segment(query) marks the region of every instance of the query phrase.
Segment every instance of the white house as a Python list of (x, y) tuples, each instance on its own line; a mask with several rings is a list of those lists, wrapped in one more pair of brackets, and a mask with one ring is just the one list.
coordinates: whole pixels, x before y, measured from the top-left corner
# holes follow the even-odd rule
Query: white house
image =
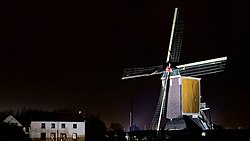
[(85, 141), (85, 122), (83, 118), (80, 114), (64, 113), (57, 114), (53, 113), (48, 113), (41, 115), (31, 120), (30, 128), (29, 132), (30, 138), (34, 141)]

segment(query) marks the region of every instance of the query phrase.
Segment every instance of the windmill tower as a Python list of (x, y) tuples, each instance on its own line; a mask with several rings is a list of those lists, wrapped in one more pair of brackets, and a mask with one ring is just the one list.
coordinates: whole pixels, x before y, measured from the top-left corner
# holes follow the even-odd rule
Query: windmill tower
[(201, 103), (200, 97), (200, 78), (196, 78), (199, 76), (221, 72), (224, 70), (227, 58), (228, 57), (224, 57), (218, 58), (202, 61), (181, 65), (171, 66), (171, 63), (179, 62), (183, 36), (184, 22), (184, 15), (182, 9), (175, 8), (169, 46), (167, 54), (166, 64), (167, 68), (163, 69), (163, 65), (154, 66), (150, 67), (132, 68), (125, 68), (123, 76), (121, 80), (154, 75), (162, 74), (161, 81), (162, 81), (162, 85), (159, 98), (155, 112), (152, 120), (151, 127), (152, 130), (160, 130), (161, 126), (161, 122), (164, 117), (169, 121), (166, 124), (165, 130), (179, 130), (187, 128), (191, 123), (202, 129), (210, 129), (212, 128), (211, 124), (206, 117), (204, 110), (208, 110), (205, 103)]

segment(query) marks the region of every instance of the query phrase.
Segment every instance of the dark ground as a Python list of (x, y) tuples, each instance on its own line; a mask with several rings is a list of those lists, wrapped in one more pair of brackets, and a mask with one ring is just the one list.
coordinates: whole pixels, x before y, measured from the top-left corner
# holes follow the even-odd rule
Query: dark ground
[(228, 130), (218, 130), (198, 131), (165, 131), (159, 132), (147, 130), (148, 131), (139, 131), (124, 133), (126, 132), (108, 132), (106, 135), (106, 141), (126, 141), (124, 140), (131, 141), (182, 141), (186, 140), (191, 141), (217, 141), (221, 140), (226, 141), (224, 140), (241, 141), (249, 141), (250, 137), (250, 130), (238, 129), (232, 129)]

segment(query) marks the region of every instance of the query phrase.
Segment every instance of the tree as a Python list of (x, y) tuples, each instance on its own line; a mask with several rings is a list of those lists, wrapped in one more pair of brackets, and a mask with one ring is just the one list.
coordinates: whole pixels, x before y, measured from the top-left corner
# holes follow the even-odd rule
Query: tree
[(24, 133), (22, 127), (19, 127), (15, 125), (13, 125), (6, 123), (2, 122), (1, 124), (0, 122), (0, 132), (1, 132), (0, 136), (0, 140), (9, 141), (30, 141), (29, 137)]
[(121, 124), (117, 123), (111, 123), (110, 127), (110, 131), (106, 134), (108, 134), (108, 136), (107, 140), (118, 141), (125, 141), (125, 135), (124, 128)]
[(106, 127), (104, 123), (100, 118), (100, 115), (95, 115), (97, 116), (90, 114), (92, 115), (87, 115), (86, 120), (86, 127), (85, 131), (86, 137), (85, 136), (86, 141), (101, 141), (105, 139)]
[(110, 129), (113, 131), (123, 131), (124, 128), (121, 124), (117, 123), (111, 123)]

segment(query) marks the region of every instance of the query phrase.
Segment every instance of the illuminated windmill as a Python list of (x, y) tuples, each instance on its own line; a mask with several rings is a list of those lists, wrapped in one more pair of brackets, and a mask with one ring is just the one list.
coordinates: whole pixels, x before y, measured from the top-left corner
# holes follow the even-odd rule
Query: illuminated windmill
[(202, 129), (211, 129), (212, 127), (205, 114), (203, 111), (208, 109), (205, 103), (201, 103), (200, 97), (200, 78), (195, 77), (199, 76), (216, 73), (224, 71), (226, 63), (227, 57), (222, 57), (198, 62), (175, 66), (171, 66), (171, 63), (175, 62), (179, 62), (179, 58), (182, 44), (184, 23), (183, 11), (177, 8), (175, 8), (169, 46), (168, 51), (166, 63), (167, 68), (163, 69), (163, 65), (154, 66), (152, 67), (130, 68), (126, 68), (123, 75), (122, 80), (126, 79), (162, 74), (162, 86), (158, 102), (153, 118), (151, 125), (151, 130), (160, 130), (162, 118), (164, 117), (168, 119), (165, 128), (167, 130), (180, 130), (188, 127), (190, 123), (195, 125)]

